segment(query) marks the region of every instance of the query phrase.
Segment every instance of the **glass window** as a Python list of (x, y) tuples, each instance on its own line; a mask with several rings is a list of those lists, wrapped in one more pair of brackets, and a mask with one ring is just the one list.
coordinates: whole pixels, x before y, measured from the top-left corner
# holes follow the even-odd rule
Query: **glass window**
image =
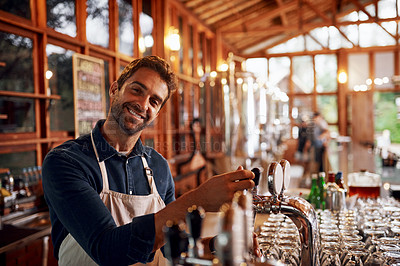
[(319, 110), (322, 115), (327, 122), (331, 124), (335, 124), (338, 123), (338, 113), (337, 100), (337, 96), (335, 95), (319, 95), (321, 96), (317, 96), (317, 110)]
[(353, 90), (357, 91), (361, 90), (365, 90), (367, 89), (366, 84), (367, 79), (369, 79), (369, 55), (366, 53), (359, 53), (357, 54), (349, 54), (348, 57), (348, 86), (349, 90)]
[(314, 79), (313, 62), (313, 58), (310, 56), (297, 56), (292, 59), (293, 68), (292, 79), (295, 93), (309, 93), (313, 92), (314, 86)]
[(391, 18), (395, 18), (396, 16), (396, 0), (382, 0), (378, 1), (378, 17), (382, 19)]
[(318, 28), (311, 30), (309, 34), (314, 38), (318, 40), (320, 44), (321, 44), (325, 47), (329, 46), (328, 45), (329, 34), (328, 27), (320, 27), (322, 28)]
[(9, 91), (33, 93), (34, 91), (33, 65), (32, 52), (33, 43), (31, 39), (24, 37), (0, 31), (0, 51), (7, 51), (5, 52), (0, 52), (0, 60), (3, 64), (0, 67), (0, 90)]
[(336, 27), (332, 26), (330, 26), (329, 29), (329, 49), (333, 50), (343, 48), (352, 48), (353, 46), (339, 31)]
[(315, 55), (315, 65), (317, 85), (316, 88), (317, 92), (333, 92), (337, 91), (337, 83), (336, 79), (337, 75), (337, 59), (336, 55), (333, 54), (329, 55)]
[(15, 97), (1, 97), (0, 102), (0, 114), (6, 114), (8, 118), (4, 119), (0, 119), (0, 133), (9, 133), (16, 132), (14, 133), (25, 132), (35, 132), (35, 115), (34, 100), (30, 99)]
[(357, 45), (359, 42), (359, 33), (358, 26), (356, 25), (350, 25), (346, 26), (341, 26), (340, 29), (347, 37), (353, 44)]
[[(301, 118), (305, 120), (306, 121), (310, 118), (312, 117), (313, 111), (313, 104), (312, 97), (310, 96), (295, 96), (293, 99), (292, 116), (294, 119)], [(295, 114), (293, 113), (293, 109), (296, 110)]]
[(46, 0), (47, 14), (47, 26), (57, 31), (68, 35), (72, 37), (76, 37), (77, 32), (76, 23), (75, 0), (56, 1), (52, 0)]
[(86, 35), (87, 39), (90, 43), (102, 46), (108, 48), (109, 44), (109, 11), (108, 0), (87, 0), (87, 13), (88, 15), (86, 21)]
[(396, 44), (395, 43), (395, 39), (391, 36), (378, 25), (374, 23), (365, 23), (359, 25), (360, 35), (360, 47), (382, 46), (387, 46)]
[(10, 169), (11, 173), (15, 172), (19, 172), (22, 168), (34, 166), (36, 165), (36, 152), (34, 151), (27, 151), (25, 152), (17, 152), (4, 154), (0, 154), (0, 168), (6, 168)]
[(300, 35), (301, 36), (295, 37), (293, 38), (284, 43), (278, 45), (272, 48), (268, 49), (268, 53), (272, 53), (270, 54), (276, 53), (280, 53), (295, 52), (304, 51), (305, 49), (304, 36)]
[[(142, 11), (140, 15), (140, 28), (143, 40), (144, 41), (139, 41), (139, 47), (141, 47), (141, 52), (142, 52), (144, 56), (151, 55), (152, 53), (152, 48), (154, 44), (154, 41), (152, 33), (154, 28), (154, 22), (152, 16), (152, 10), (151, 1), (146, 0), (142, 0)], [(182, 48), (182, 43), (181, 46)]]
[(51, 101), (50, 110), (50, 129), (53, 131), (63, 131), (74, 132), (75, 129), (74, 118), (73, 75), (72, 70), (72, 59), (73, 51), (68, 50), (54, 45), (49, 44), (46, 46), (46, 50), (48, 61), (48, 69), (53, 74), (49, 80), (49, 93), (62, 96), (60, 100)]
[(400, 93), (391, 93), (377, 92), (374, 94), (375, 118), (375, 133), (380, 134), (385, 130), (389, 130), (390, 134), (390, 138), (391, 142), (396, 143), (400, 143), (400, 121), (399, 123), (400, 116)]
[(383, 52), (379, 53), (375, 53), (375, 64), (374, 68), (375, 72), (375, 76), (374, 80), (375, 88), (378, 89), (392, 88), (393, 84), (391, 83), (391, 79), (394, 74), (394, 53), (392, 52)]
[(119, 16), (119, 51), (130, 56), (133, 56), (134, 38), (133, 15), (132, 0), (118, 0)]
[(251, 58), (246, 60), (246, 70), (255, 74), (257, 76), (255, 77), (261, 78), (264, 82), (267, 80), (268, 68), (268, 60), (265, 58)]
[(306, 50), (311, 51), (317, 50), (321, 50), (322, 48), (321, 44), (315, 41), (310, 35), (306, 35), (305, 37), (306, 41)]
[(273, 58), (269, 59), (269, 72), (268, 79), (271, 84), (271, 87), (277, 87), (283, 91), (288, 92), (289, 88), (288, 84), (288, 80), (290, 72), (290, 59), (287, 57), (275, 57), (277, 58)]
[(0, 9), (2, 10), (13, 14), (27, 19), (31, 19), (30, 4), (30, 0), (17, 0), (19, 1), (13, 0), (4, 0), (0, 1)]

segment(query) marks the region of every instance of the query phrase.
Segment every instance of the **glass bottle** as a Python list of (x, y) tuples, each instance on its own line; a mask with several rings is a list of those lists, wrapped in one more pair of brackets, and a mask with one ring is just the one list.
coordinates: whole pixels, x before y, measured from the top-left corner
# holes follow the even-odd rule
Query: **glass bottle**
[(312, 183), (310, 193), (308, 199), (308, 201), (312, 204), (315, 209), (319, 209), (320, 207), (320, 194), (318, 184), (318, 175), (316, 174), (312, 174), (311, 179), (312, 177)]
[(325, 172), (320, 172), (318, 175), (318, 182), (319, 192), (320, 204), (320, 208), (323, 210), (325, 210), (325, 204), (326, 206), (325, 197), (326, 191), (325, 176)]

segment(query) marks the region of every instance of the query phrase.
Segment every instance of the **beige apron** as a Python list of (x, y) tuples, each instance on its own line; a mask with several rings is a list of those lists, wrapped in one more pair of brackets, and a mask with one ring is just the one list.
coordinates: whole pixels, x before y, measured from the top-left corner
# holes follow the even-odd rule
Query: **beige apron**
[[(103, 189), (100, 195), (100, 197), (109, 210), (117, 225), (117, 227), (131, 222), (134, 217), (140, 216), (157, 212), (165, 207), (165, 205), (158, 192), (153, 178), (151, 170), (148, 166), (146, 159), (142, 156), (142, 161), (148, 180), (151, 190), (150, 194), (145, 196), (129, 195), (109, 190), (109, 185), (108, 178), (104, 161), (100, 162), (96, 147), (93, 139), (93, 135), (91, 135), (92, 144), (101, 170), (103, 182)], [(59, 265), (80, 265), (84, 266), (89, 265), (97, 265), (87, 254), (84, 250), (70, 234), (68, 234), (61, 244), (59, 251)], [(157, 250), (154, 260), (146, 265), (167, 265), (166, 260), (160, 250)], [(140, 262), (134, 265), (142, 265)]]

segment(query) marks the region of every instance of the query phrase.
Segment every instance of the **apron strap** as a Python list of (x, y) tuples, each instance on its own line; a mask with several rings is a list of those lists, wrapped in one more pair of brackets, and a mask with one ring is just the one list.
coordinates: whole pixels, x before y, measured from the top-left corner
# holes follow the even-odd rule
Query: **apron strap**
[(103, 186), (103, 191), (109, 191), (109, 186), (108, 177), (106, 169), (105, 162), (103, 161), (100, 162), (97, 150), (95, 145), (92, 130), (91, 132), (91, 138), (92, 144), (97, 160), (99, 164), (102, 176)]
[(154, 184), (153, 173), (153, 172), (151, 168), (149, 168), (149, 167), (146, 160), (144, 156), (141, 156), (142, 161), (146, 177), (147, 177), (151, 192), (150, 190), (151, 195), (152, 194), (155, 192), (153, 191), (157, 189), (153, 187), (156, 185)]

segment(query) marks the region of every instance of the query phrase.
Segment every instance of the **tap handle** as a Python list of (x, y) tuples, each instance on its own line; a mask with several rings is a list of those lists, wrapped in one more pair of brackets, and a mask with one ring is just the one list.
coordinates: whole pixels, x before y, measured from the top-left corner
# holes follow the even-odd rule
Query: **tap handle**
[(254, 168), (250, 170), (254, 173), (255, 176), (253, 180), (255, 184), (255, 186), (258, 186), (259, 185), (260, 177), (261, 172), (259, 168)]
[(283, 159), (281, 159), (280, 162), (279, 162), (282, 167), (283, 171), (283, 182), (282, 187), (280, 191), (280, 194), (283, 195), (284, 191), (289, 187), (290, 181), (290, 164), (287, 160)]
[(283, 170), (281, 165), (277, 162), (273, 162), (269, 165), (268, 172), (268, 189), (271, 194), (275, 197), (278, 196), (278, 192), (279, 194), (282, 189), (283, 183)]
[(182, 226), (169, 220), (163, 228), (163, 230), (165, 237), (166, 243), (164, 248), (165, 256), (171, 261), (173, 265), (177, 265), (184, 248), (183, 249), (184, 237), (184, 232)]
[(203, 208), (199, 206), (200, 207), (198, 207), (194, 205), (188, 209), (188, 212), (186, 216), (186, 221), (190, 235), (193, 239), (195, 242), (199, 239), (201, 234), (202, 224), (205, 214), (205, 212)]

